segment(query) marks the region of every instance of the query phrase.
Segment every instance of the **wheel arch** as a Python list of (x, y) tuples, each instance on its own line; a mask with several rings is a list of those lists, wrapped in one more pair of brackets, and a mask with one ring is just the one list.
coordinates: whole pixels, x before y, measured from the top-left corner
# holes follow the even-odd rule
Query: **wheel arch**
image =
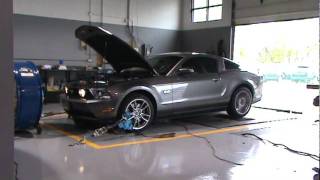
[(253, 86), (248, 82), (243, 82), (241, 83), (234, 88), (232, 92), (232, 96), (234, 94), (236, 90), (242, 87), (248, 88), (250, 91), (252, 95), (252, 97), (254, 97), (254, 93), (255, 93)]

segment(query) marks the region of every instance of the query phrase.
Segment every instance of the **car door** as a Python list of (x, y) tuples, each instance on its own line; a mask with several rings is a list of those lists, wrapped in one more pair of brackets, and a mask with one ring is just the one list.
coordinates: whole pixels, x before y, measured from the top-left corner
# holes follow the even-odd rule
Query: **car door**
[[(220, 77), (218, 60), (210, 57), (193, 57), (189, 59), (182, 63), (180, 67), (178, 67), (174, 75), (175, 76), (172, 84), (173, 98), (174, 108), (176, 113), (185, 112), (196, 111), (200, 110), (211, 109), (213, 105), (219, 105), (222, 99), (225, 89)], [(179, 73), (179, 68), (184, 70), (189, 69), (195, 71), (188, 73)]]
[(159, 75), (159, 76), (152, 77), (149, 81), (149, 82), (158, 102), (157, 107), (158, 115), (156, 116), (165, 116), (171, 114), (173, 105), (172, 100), (173, 96), (172, 89), (172, 84), (173, 80), (172, 76), (169, 76), (169, 72), (181, 61), (183, 57), (178, 55), (162, 55), (158, 56), (155, 56), (148, 59), (148, 64), (149, 62)]

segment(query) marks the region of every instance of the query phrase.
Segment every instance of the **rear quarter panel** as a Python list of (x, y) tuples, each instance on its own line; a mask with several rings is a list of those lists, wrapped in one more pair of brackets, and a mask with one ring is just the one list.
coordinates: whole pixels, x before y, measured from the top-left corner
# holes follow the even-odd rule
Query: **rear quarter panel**
[(227, 90), (224, 97), (226, 102), (229, 102), (233, 93), (236, 89), (242, 85), (245, 85), (249, 87), (253, 94), (255, 101), (255, 98), (261, 98), (262, 79), (258, 76), (252, 73), (251, 73), (244, 71), (235, 70), (231, 70), (229, 71), (225, 71), (221, 73), (221, 78), (226, 84), (226, 88)]

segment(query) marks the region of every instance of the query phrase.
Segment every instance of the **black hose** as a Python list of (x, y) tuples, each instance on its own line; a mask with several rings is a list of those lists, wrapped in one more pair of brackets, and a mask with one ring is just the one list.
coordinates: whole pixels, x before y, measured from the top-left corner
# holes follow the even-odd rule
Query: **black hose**
[(245, 137), (250, 136), (252, 136), (263, 142), (267, 142), (271, 144), (276, 147), (282, 147), (290, 152), (300, 155), (309, 157), (317, 161), (319, 161), (319, 156), (313, 154), (300, 151), (295, 150), (283, 144), (277, 143), (275, 143), (269, 140), (265, 139), (262, 138), (254, 134), (250, 133), (242, 133), (244, 134), (240, 134)]

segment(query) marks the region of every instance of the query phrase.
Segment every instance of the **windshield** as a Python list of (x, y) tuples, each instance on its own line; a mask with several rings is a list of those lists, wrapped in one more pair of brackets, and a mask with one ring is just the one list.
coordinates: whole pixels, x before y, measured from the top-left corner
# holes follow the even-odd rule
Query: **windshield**
[(148, 59), (149, 64), (161, 75), (165, 75), (183, 58), (179, 56), (155, 56)]

